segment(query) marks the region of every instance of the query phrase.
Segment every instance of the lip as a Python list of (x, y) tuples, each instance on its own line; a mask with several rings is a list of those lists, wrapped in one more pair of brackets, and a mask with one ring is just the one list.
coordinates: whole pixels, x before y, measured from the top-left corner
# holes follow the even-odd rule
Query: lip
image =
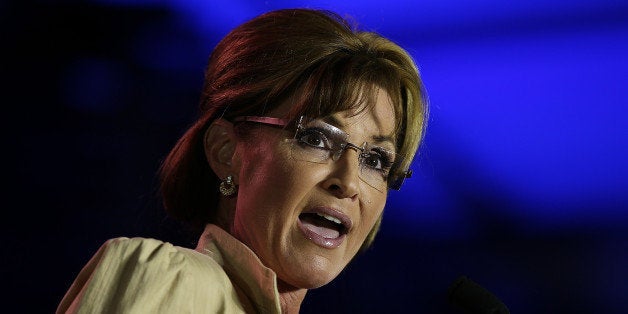
[(351, 231), (352, 223), (350, 217), (338, 210), (330, 207), (321, 206), (317, 206), (303, 212), (304, 213), (317, 213), (331, 216), (341, 221), (345, 228), (343, 233), (337, 238), (327, 238), (322, 236), (305, 227), (299, 218), (297, 223), (300, 230), (304, 233), (305, 237), (321, 247), (331, 249), (339, 247), (344, 241), (347, 235)]

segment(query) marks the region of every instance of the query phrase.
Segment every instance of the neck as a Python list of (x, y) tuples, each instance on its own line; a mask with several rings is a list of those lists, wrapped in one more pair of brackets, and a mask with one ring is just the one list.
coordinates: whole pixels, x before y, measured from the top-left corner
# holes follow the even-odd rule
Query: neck
[(299, 313), (300, 308), (301, 304), (304, 299), (308, 289), (299, 289), (285, 283), (285, 282), (278, 280), (277, 284), (278, 286), (279, 296), (282, 313), (287, 314), (295, 314)]

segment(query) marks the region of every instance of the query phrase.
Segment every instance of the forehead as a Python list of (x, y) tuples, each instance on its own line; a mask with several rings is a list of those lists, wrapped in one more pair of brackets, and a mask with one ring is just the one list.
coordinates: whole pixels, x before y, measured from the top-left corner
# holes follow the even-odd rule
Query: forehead
[(388, 137), (395, 138), (395, 111), (393, 105), (387, 92), (380, 88), (373, 90), (374, 94), (372, 98), (373, 104), (363, 104), (355, 108), (335, 113), (331, 115), (332, 119), (340, 127), (346, 131), (349, 135), (373, 137)]

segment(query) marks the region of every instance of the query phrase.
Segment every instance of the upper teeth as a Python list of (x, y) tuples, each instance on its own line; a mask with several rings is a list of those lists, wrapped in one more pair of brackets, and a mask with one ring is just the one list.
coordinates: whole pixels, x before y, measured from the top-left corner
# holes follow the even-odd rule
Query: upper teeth
[(332, 216), (327, 215), (325, 214), (317, 213), (317, 215), (333, 222), (338, 224), (342, 224), (342, 222), (338, 219)]

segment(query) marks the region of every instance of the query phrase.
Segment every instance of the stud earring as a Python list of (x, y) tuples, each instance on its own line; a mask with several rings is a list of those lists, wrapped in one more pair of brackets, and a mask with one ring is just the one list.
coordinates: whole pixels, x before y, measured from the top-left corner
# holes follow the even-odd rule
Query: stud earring
[(229, 175), (223, 180), (222, 180), (219, 186), (219, 190), (223, 196), (231, 196), (235, 194), (236, 190), (236, 186), (233, 181), (233, 176)]

